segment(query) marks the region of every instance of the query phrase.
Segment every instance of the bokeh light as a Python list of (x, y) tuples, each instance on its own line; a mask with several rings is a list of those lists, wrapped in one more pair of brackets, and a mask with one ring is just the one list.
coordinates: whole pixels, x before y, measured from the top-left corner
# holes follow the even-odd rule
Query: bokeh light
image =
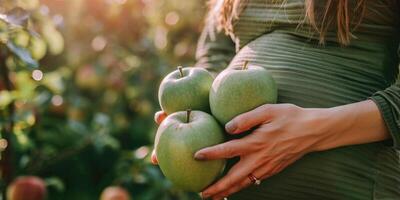
[(38, 81), (42, 80), (43, 76), (43, 72), (40, 70), (34, 70), (32, 73), (32, 78), (37, 81)]
[(52, 18), (53, 21), (56, 26), (59, 26), (63, 24), (63, 20), (64, 20), (62, 15), (56, 14), (58, 15), (54, 15)]
[(48, 7), (49, 6), (43, 5), (41, 5), (39, 9), (40, 13), (43, 15), (48, 15), (50, 11)]
[(175, 55), (180, 57), (181, 56), (185, 55), (187, 53), (188, 49), (188, 44), (185, 42), (181, 42), (179, 43), (175, 46), (174, 51)]
[(8, 144), (7, 140), (3, 139), (0, 139), (0, 151), (2, 151), (6, 149), (7, 148)]
[(147, 146), (143, 146), (139, 148), (135, 151), (135, 157), (138, 159), (142, 159), (146, 157), (149, 153), (149, 148)]
[(58, 106), (62, 105), (63, 104), (63, 100), (62, 96), (58, 95), (56, 95), (52, 97), (51, 101), (53, 105)]
[(169, 25), (174, 25), (178, 23), (180, 19), (180, 18), (177, 12), (170, 12), (166, 15), (165, 19), (165, 23)]
[(102, 36), (96, 36), (92, 41), (91, 45), (93, 49), (93, 50), (98, 51), (102, 51), (105, 47), (107, 44), (107, 40)]
[(158, 49), (162, 49), (166, 48), (167, 44), (167, 30), (163, 27), (158, 27), (156, 30), (156, 32), (154, 40), (155, 45)]

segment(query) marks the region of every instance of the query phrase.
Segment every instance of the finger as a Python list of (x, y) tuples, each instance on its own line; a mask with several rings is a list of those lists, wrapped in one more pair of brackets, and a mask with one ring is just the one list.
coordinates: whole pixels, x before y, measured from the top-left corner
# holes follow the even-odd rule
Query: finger
[(154, 119), (155, 121), (158, 125), (162, 123), (161, 122), (167, 117), (167, 114), (163, 111), (159, 111), (155, 113)]
[(152, 153), (151, 157), (151, 161), (153, 165), (158, 165), (158, 162), (155, 150), (153, 150)]
[(205, 148), (200, 150), (195, 153), (194, 158), (197, 160), (213, 160), (226, 158), (230, 158), (234, 157), (248, 153), (252, 149), (251, 146), (251, 141), (250, 139), (245, 137), (246, 138), (231, 140), (227, 142), (210, 147)]
[(221, 179), (217, 182), (209, 187), (205, 190), (204, 190), (202, 194), (204, 198), (207, 198), (215, 195), (227, 190), (232, 187), (234, 187), (234, 185), (239, 183), (247, 177), (247, 176), (258, 166), (254, 165), (254, 161), (250, 159), (242, 159), (242, 160), (231, 168), (227, 175), (226, 175)]
[(238, 184), (236, 184), (232, 187), (227, 190), (224, 191), (219, 193), (216, 195), (215, 196), (216, 199), (223, 199), (224, 197), (228, 197), (233, 194), (251, 185), (252, 183), (250, 179), (249, 178), (245, 178)]
[(256, 109), (250, 111), (242, 114), (236, 117), (226, 124), (225, 127), (226, 131), (231, 134), (236, 134), (241, 133), (250, 129), (256, 126), (270, 121), (272, 117), (270, 110), (271, 110), (272, 105), (270, 105), (266, 104), (256, 108)]

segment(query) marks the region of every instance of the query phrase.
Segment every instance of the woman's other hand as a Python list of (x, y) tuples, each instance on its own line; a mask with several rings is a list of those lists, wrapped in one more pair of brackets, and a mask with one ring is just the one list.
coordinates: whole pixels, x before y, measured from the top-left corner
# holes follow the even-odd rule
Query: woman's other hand
[(159, 111), (155, 113), (154, 117), (154, 121), (159, 125), (161, 124), (163, 120), (167, 117), (167, 114), (163, 111)]
[[(154, 121), (159, 125), (161, 124), (163, 120), (167, 117), (167, 114), (163, 111), (159, 111), (155, 113), (154, 117)], [(158, 165), (158, 162), (157, 157), (155, 151), (155, 150), (152, 151), (151, 160), (152, 164), (157, 165)]]

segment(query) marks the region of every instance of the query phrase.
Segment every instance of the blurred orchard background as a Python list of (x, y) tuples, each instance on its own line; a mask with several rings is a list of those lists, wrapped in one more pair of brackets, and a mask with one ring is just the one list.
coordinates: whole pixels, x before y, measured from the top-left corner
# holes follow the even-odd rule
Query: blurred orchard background
[(3, 198), (7, 185), (17, 177), (24, 175), (35, 175), (46, 181), (49, 200), (87, 200), (98, 199), (102, 190), (111, 185), (118, 185), (127, 189), (133, 199), (143, 200), (194, 199), (194, 194), (186, 194), (176, 189), (164, 179), (158, 168), (150, 164), (150, 156), (154, 136), (157, 127), (153, 121), (153, 113), (159, 109), (157, 98), (157, 89), (162, 77), (179, 65), (193, 65), (197, 39), (201, 30), (206, 9), (205, 1), (186, 0), (0, 0), (0, 133), (1, 169), (0, 186)]

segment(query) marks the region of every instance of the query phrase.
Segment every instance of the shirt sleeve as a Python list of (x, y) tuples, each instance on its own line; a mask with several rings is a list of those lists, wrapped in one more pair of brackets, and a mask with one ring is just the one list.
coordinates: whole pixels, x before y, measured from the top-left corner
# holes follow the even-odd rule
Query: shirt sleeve
[(219, 31), (214, 23), (209, 19), (204, 28), (198, 41), (196, 53), (196, 62), (195, 66), (205, 68), (215, 76), (221, 71), (226, 68), (234, 56), (235, 54), (235, 47), (234, 43), (231, 38), (222, 31)]
[[(386, 89), (385, 90), (376, 92), (371, 98), (377, 105), (380, 110), (386, 125), (387, 126), (392, 137), (393, 143), (393, 147), (400, 150), (400, 73), (395, 83)], [(399, 55), (400, 53), (400, 47), (399, 49)]]

